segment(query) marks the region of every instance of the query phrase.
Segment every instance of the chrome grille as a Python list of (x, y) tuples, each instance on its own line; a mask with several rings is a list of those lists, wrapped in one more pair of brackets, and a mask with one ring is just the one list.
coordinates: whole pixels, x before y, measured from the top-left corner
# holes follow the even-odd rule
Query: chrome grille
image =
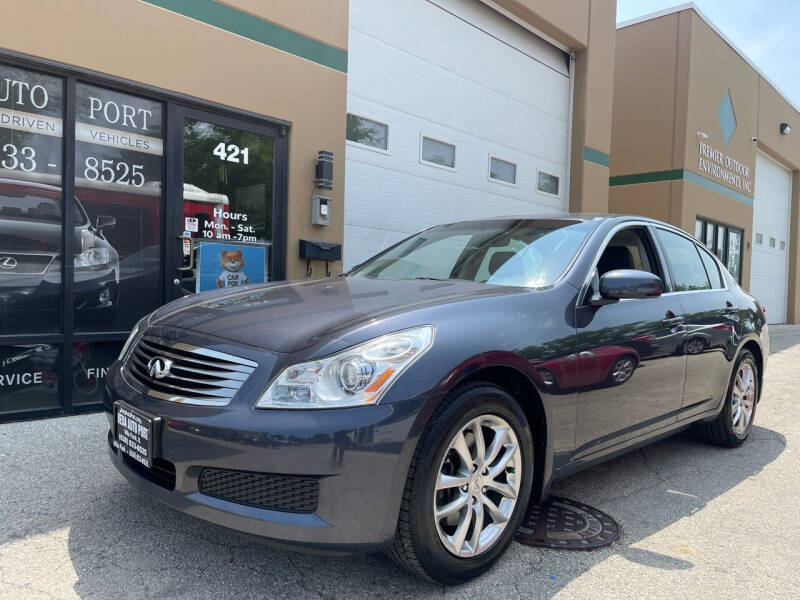
[(54, 254), (21, 253), (17, 252), (4, 252), (0, 250), (0, 274), (26, 274), (39, 275), (44, 274), (57, 255)]
[[(220, 352), (183, 343), (175, 343), (144, 335), (136, 343), (129, 355), (125, 366), (130, 378), (136, 383), (145, 388), (147, 394), (159, 399), (192, 404), (218, 406), (227, 405), (257, 366), (255, 362)], [(159, 357), (168, 359), (172, 362), (169, 374), (159, 380), (149, 374), (148, 364), (151, 360)]]

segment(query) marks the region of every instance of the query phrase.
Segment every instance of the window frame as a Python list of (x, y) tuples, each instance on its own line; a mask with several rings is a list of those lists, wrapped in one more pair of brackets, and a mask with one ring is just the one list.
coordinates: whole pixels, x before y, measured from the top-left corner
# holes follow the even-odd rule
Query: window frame
[[(457, 146), (455, 142), (445, 139), (441, 137), (437, 137), (420, 132), (419, 151), (419, 162), (420, 164), (437, 168), (451, 172), (457, 172), (457, 167), (458, 163), (457, 158)], [(423, 148), (425, 139), (426, 139), (448, 145), (453, 147), (453, 165), (452, 167), (438, 163), (428, 161), (423, 158)]]
[[(561, 198), (561, 178), (560, 176), (545, 170), (537, 168), (536, 171), (536, 181), (535, 183), (536, 193), (550, 197), (557, 198)], [(539, 187), (539, 178), (540, 174), (549, 175), (547, 176), (554, 177), (558, 182), (558, 193), (554, 194), (546, 191), (541, 190)]]
[[(662, 296), (670, 292), (672, 288), (672, 276), (667, 264), (663, 251), (655, 233), (654, 222), (633, 220), (619, 223), (606, 233), (600, 247), (593, 258), (576, 301), (576, 307), (589, 306), (590, 294), (594, 275), (598, 270), (598, 264), (607, 247), (617, 234), (628, 229), (642, 229), (648, 238), (650, 247), (654, 255), (648, 258), (655, 262), (660, 270), (663, 290)], [(652, 297), (642, 299), (620, 299), (619, 302), (651, 301)]]
[[(723, 283), (723, 288), (714, 288), (713, 286), (707, 289), (695, 290), (675, 290), (675, 280), (670, 267), (664, 247), (657, 235), (653, 235), (657, 240), (659, 254), (661, 255), (662, 265), (669, 271), (669, 294), (689, 294), (728, 291), (730, 288), (725, 272), (732, 278), (726, 267), (724, 272), (721, 272)], [(725, 267), (725, 264), (701, 241), (688, 234), (683, 230), (659, 224), (653, 224), (653, 230), (660, 229), (683, 237), (695, 245), (695, 251), (698, 252), (698, 257), (711, 285), (711, 280), (706, 270), (705, 265), (699, 253), (705, 251), (710, 254), (717, 264), (717, 267)]]
[[(487, 180), (491, 182), (504, 185), (515, 188), (519, 187), (518, 178), (518, 173), (519, 167), (518, 163), (512, 161), (501, 157), (490, 152), (488, 156)], [(514, 166), (514, 179), (513, 183), (492, 177), (492, 160), (497, 160)]]
[(371, 151), (387, 155), (391, 155), (390, 146), (390, 124), (377, 117), (371, 115), (360, 111), (356, 112), (352, 112), (348, 110), (346, 113), (346, 118), (349, 115), (370, 121), (386, 127), (386, 147), (385, 149), (351, 140), (347, 139), (347, 134), (345, 131), (345, 141), (346, 145)]
[[(717, 220), (708, 218), (698, 214), (695, 219), (695, 229), (698, 222), (702, 222), (702, 235), (700, 239), (694, 238), (713, 255), (729, 274), (731, 274), (727, 267), (729, 256), (729, 245), (730, 233), (732, 230), (739, 233), (741, 237), (742, 248), (740, 248), (738, 263), (738, 277), (733, 277), (741, 286), (742, 278), (742, 269), (745, 239), (745, 229), (734, 225)], [(718, 244), (717, 235), (718, 227), (722, 227), (724, 231), (723, 250), (724, 257), (720, 257), (716, 254), (715, 250)], [(707, 237), (707, 232), (709, 227), (713, 227), (712, 245), (708, 247), (703, 238)]]
[[(703, 243), (695, 241), (695, 245), (697, 250), (700, 255), (702, 264), (706, 270), (710, 282), (712, 286), (710, 291), (725, 289), (727, 289), (727, 285), (724, 274), (720, 269), (721, 265), (719, 259), (714, 253), (709, 251), (708, 249)], [(714, 284), (711, 280), (710, 274), (703, 259), (703, 255), (704, 253), (710, 257), (717, 270), (717, 276), (722, 283), (722, 287), (714, 287)]]

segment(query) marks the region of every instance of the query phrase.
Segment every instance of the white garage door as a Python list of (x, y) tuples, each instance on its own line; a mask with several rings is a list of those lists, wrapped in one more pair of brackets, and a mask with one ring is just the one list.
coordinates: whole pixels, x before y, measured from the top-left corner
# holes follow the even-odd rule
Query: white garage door
[(407, 236), (430, 225), (476, 217), (563, 212), (566, 206), (565, 186), (569, 109), (568, 55), (476, 0), (351, 0), (348, 78), (348, 140), (346, 161), (344, 263), (346, 269)]
[(786, 319), (789, 238), (791, 195), (791, 172), (761, 153), (756, 154), (753, 245), (750, 285), (750, 291), (765, 306), (768, 323), (783, 323)]

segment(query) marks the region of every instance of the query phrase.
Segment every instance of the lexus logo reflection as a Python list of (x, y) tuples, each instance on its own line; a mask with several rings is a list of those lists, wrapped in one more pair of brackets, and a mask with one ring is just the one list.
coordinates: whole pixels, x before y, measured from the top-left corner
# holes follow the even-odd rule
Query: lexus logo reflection
[(0, 259), (0, 268), (5, 269), (13, 269), (17, 267), (18, 262), (14, 257), (10, 256), (2, 256)]
[(154, 357), (148, 361), (147, 366), (149, 375), (155, 379), (162, 379), (170, 375), (170, 371), (173, 363), (170, 359), (163, 357)]

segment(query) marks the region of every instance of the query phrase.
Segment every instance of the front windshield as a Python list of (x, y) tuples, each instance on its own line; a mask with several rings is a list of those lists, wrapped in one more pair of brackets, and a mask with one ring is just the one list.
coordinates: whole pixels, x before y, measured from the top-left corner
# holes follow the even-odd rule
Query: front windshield
[[(60, 189), (56, 192), (35, 190), (16, 190), (6, 191), (0, 187), (0, 220), (14, 219), (42, 221), (60, 223), (62, 219), (62, 203)], [(82, 212), (82, 208), (76, 198), (76, 204), (73, 211), (73, 218), (76, 225), (86, 224), (88, 217)]]
[(349, 276), (388, 279), (458, 279), (497, 285), (538, 288), (552, 284), (562, 275), (591, 231), (596, 226), (595, 222), (564, 219), (505, 219), (456, 223), (432, 228), (411, 237), (362, 264), (351, 272)]

